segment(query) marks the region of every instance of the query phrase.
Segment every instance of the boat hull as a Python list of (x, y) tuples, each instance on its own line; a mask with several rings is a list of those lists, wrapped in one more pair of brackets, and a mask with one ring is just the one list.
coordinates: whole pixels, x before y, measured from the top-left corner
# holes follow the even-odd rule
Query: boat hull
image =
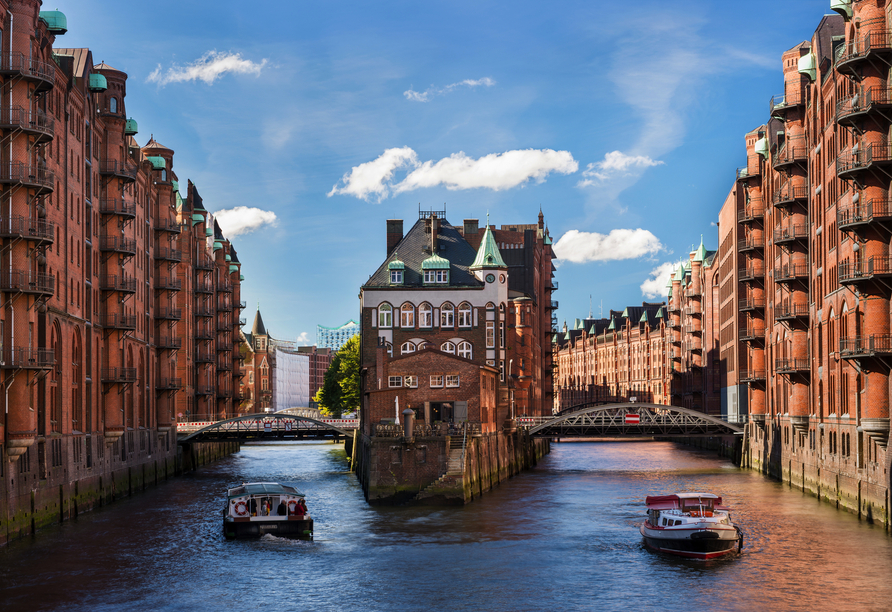
[(223, 525), (225, 537), (231, 539), (239, 539), (258, 538), (264, 535), (269, 534), (279, 537), (285, 537), (305, 539), (313, 539), (313, 518), (299, 519), (290, 518), (286, 520), (266, 520), (232, 519), (228, 516)]
[(648, 548), (660, 552), (682, 557), (706, 560), (720, 557), (735, 552), (740, 544), (740, 538), (736, 531), (732, 534), (705, 529), (684, 534), (661, 534), (642, 527), (641, 532), (645, 543)]

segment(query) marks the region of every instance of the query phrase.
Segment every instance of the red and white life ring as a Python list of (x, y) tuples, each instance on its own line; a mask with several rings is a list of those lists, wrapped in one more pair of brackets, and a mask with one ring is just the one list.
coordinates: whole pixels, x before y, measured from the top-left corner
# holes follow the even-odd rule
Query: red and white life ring
[(247, 505), (245, 501), (240, 501), (234, 504), (234, 511), (237, 516), (246, 516), (248, 512)]
[(288, 503), (288, 509), (289, 513), (293, 514), (296, 513), (296, 508), (297, 510), (298, 505), (297, 501), (291, 499)]

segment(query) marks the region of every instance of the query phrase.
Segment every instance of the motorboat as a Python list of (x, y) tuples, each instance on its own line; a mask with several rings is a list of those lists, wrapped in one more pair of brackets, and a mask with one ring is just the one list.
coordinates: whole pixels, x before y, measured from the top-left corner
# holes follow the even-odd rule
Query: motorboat
[(730, 509), (722, 505), (722, 497), (709, 493), (678, 493), (670, 495), (646, 497), (647, 517), (640, 530), (647, 548), (661, 552), (694, 559), (712, 559), (743, 549), (743, 532), (731, 521)]
[(255, 483), (244, 483), (228, 490), (223, 516), (224, 535), (228, 538), (242, 538), (257, 537), (267, 534), (284, 537), (313, 538), (313, 520), (307, 511), (305, 495), (294, 487), (272, 482), (257, 482)]

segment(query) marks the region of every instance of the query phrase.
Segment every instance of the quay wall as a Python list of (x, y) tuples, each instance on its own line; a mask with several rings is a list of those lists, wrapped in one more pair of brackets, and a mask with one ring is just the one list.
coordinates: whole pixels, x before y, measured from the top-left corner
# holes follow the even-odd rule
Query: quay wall
[(183, 473), (213, 462), (237, 452), (241, 446), (236, 442), (195, 443), (184, 449), (173, 441), (173, 431), (169, 443), (167, 434), (159, 434), (155, 445), (130, 452), (125, 446), (122, 461), (121, 439), (107, 447), (102, 439), (96, 439), (102, 446), (94, 444), (89, 455), (84, 452), (84, 438), (62, 437), (56, 441), (58, 456), (33, 458), (39, 463), (26, 472), (20, 472), (19, 460), (12, 462), (0, 457), (0, 546), (19, 538), (36, 534), (41, 528), (69, 520), (83, 513), (133, 495)]
[(550, 451), (550, 440), (531, 438), (525, 430), (513, 432), (500, 432), (474, 435), (468, 438), (463, 455), (461, 451), (462, 439), (457, 436), (441, 436), (417, 437), (410, 441), (400, 437), (370, 436), (357, 432), (358, 440), (354, 446), (354, 469), (369, 503), (375, 505), (417, 504), (430, 505), (463, 505), (482, 495), (497, 485), (526, 469), (534, 467), (540, 459)]

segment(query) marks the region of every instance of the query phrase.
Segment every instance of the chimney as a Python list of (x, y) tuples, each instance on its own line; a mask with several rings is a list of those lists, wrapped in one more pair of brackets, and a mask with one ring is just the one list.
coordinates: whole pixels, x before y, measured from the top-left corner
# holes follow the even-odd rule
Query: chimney
[(438, 227), (438, 219), (436, 214), (432, 213), (430, 218), (431, 220), (431, 255), (436, 254), (438, 251), (437, 245)]
[(386, 221), (387, 233), (387, 255), (389, 256), (394, 250), (397, 245), (403, 238), (403, 220), (399, 219), (391, 219)]
[(479, 222), (478, 219), (465, 219), (464, 222), (463, 233), (466, 237), (470, 234), (478, 234), (478, 226)]

